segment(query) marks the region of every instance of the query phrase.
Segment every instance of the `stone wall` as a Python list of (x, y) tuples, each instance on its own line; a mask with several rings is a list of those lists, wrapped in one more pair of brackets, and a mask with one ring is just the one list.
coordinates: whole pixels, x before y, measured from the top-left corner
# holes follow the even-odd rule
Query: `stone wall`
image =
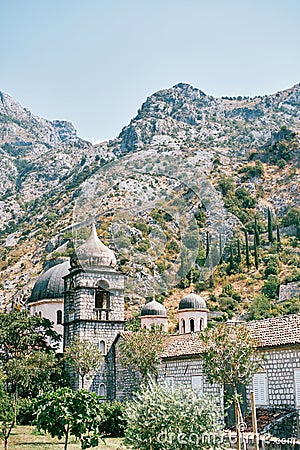
[(298, 282), (292, 282), (285, 285), (280, 285), (279, 290), (279, 302), (281, 302), (285, 301), (294, 297), (300, 297), (300, 283)]
[(215, 396), (218, 404), (223, 408), (223, 394), (224, 396), (223, 386), (216, 384), (212, 384), (208, 382), (204, 374), (203, 367), (203, 361), (199, 358), (176, 358), (172, 359), (165, 359), (160, 366), (159, 370), (158, 381), (160, 383), (170, 382), (173, 378), (173, 386), (181, 386), (191, 388), (192, 386), (192, 376), (202, 376), (202, 387), (201, 391), (206, 394), (209, 394)]
[[(267, 375), (268, 397), (268, 404), (265, 406), (280, 407), (295, 407), (295, 394), (294, 373), (294, 369), (300, 369), (300, 346), (293, 348), (281, 348), (265, 350), (261, 352), (264, 358), (263, 365), (263, 370)], [(248, 405), (249, 403), (249, 392), (253, 387), (252, 382), (247, 390)]]
[[(99, 370), (86, 379), (84, 388), (95, 392), (102, 395), (104, 399), (112, 399), (116, 397), (115, 380), (115, 356), (113, 344), (117, 336), (124, 329), (124, 276), (111, 268), (99, 267), (91, 268), (85, 270), (78, 268), (72, 269), (69, 275), (65, 276), (64, 323), (64, 345), (68, 346), (74, 339), (87, 340), (99, 348), (104, 342), (105, 346), (104, 354), (105, 358)], [(108, 289), (110, 293), (110, 310), (107, 318), (106, 311), (95, 309), (95, 292), (99, 281), (105, 281), (109, 285)], [(78, 376), (70, 370), (71, 381), (74, 388), (78, 388), (79, 384)], [(100, 310), (103, 314), (100, 317)]]
[(140, 386), (141, 380), (140, 374), (133, 369), (123, 366), (120, 362), (120, 341), (122, 338), (121, 336), (117, 341), (115, 347), (115, 371), (116, 387), (115, 396), (116, 400), (120, 401), (124, 401), (133, 397), (134, 392), (138, 390)]

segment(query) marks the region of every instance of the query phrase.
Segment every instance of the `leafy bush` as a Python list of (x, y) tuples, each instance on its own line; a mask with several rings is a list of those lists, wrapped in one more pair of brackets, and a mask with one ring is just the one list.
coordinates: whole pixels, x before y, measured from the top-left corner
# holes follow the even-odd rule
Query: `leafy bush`
[(36, 415), (35, 413), (36, 411), (36, 401), (35, 399), (25, 398), (20, 398), (18, 401), (17, 419), (17, 423), (20, 425), (32, 425)]
[(254, 298), (254, 299), (248, 311), (248, 314), (249, 320), (257, 320), (267, 318), (272, 316), (272, 304), (270, 298), (264, 295), (259, 295)]
[[(161, 386), (152, 382), (148, 387), (143, 389), (136, 395), (136, 399), (128, 404), (126, 411), (126, 415), (128, 423), (125, 434), (125, 443), (132, 445), (132, 449), (143, 450), (183, 450), (211, 448), (222, 448), (222, 427), (220, 423), (221, 411), (214, 398), (206, 396), (199, 397), (195, 390), (184, 388), (172, 388), (168, 386)], [(209, 443), (207, 437), (213, 438)]]
[(243, 167), (239, 170), (239, 173), (243, 173), (244, 174), (241, 179), (241, 181), (246, 181), (254, 177), (261, 177), (264, 173), (264, 167), (261, 161), (255, 161), (255, 164), (250, 164)]
[(262, 294), (271, 299), (274, 299), (278, 297), (279, 283), (280, 285), (279, 278), (275, 275), (269, 275), (262, 288)]
[(105, 402), (101, 404), (101, 407), (103, 414), (101, 417), (101, 419), (99, 427), (103, 436), (106, 437), (108, 436), (113, 437), (123, 437), (126, 425), (125, 410), (126, 404), (115, 401), (111, 402)]

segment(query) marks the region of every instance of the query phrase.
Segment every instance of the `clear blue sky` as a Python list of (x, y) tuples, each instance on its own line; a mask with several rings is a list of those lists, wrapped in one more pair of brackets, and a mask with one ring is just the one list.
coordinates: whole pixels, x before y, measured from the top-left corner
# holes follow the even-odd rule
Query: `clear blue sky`
[(73, 122), (80, 136), (93, 142), (115, 137), (134, 115), (146, 97), (158, 90), (170, 87), (179, 82), (187, 82), (214, 96), (231, 95), (259, 95), (285, 89), (300, 82), (300, 0), (81, 0), (0, 0), (0, 90), (9, 94), (36, 114), (49, 119), (65, 119)]

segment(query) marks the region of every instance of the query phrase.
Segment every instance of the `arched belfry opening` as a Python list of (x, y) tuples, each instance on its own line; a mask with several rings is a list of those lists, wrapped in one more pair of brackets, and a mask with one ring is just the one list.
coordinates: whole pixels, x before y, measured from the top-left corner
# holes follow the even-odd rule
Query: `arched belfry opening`
[(98, 320), (109, 320), (110, 306), (110, 297), (109, 284), (106, 280), (101, 280), (96, 283), (98, 284), (97, 285), (95, 291), (95, 312), (96, 310)]

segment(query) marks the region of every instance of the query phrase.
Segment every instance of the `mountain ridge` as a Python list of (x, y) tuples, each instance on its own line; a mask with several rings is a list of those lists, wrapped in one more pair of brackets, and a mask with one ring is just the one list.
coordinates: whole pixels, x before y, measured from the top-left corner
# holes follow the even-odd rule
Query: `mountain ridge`
[[(83, 183), (109, 161), (117, 160), (128, 154), (140, 152), (144, 155), (154, 155), (158, 159), (169, 152), (174, 153), (174, 158), (191, 158), (196, 155), (198, 163), (214, 185), (222, 175), (233, 176), (235, 183), (240, 184), (254, 196), (258, 196), (257, 210), (265, 213), (268, 204), (275, 214), (283, 214), (291, 205), (300, 206), (298, 161), (299, 157), (300, 107), (300, 84), (274, 94), (249, 98), (219, 98), (211, 96), (186, 83), (178, 83), (172, 87), (161, 90), (148, 97), (129, 124), (124, 127), (115, 139), (95, 145), (78, 137), (74, 127), (70, 122), (42, 119), (28, 111), (7, 94), (0, 92), (0, 151), (1, 155), (0, 204), (0, 216), (2, 267), (2, 304), (6, 303), (16, 295), (27, 295), (35, 277), (42, 267), (41, 261), (47, 256), (46, 247), (52, 251), (63, 243), (65, 238), (60, 235), (60, 230), (71, 225), (73, 207)], [(291, 153), (296, 171), (291, 179), (289, 173), (292, 169), (290, 161), (286, 161), (286, 167), (281, 169), (269, 161), (265, 150), (277, 144), (272, 141), (283, 127), (292, 130), (296, 135)], [(250, 155), (263, 161), (266, 173), (265, 194), (259, 197), (260, 181), (253, 177), (242, 183), (238, 171), (250, 162)], [(275, 173), (281, 183), (275, 190), (272, 178)], [(146, 188), (147, 181), (143, 179), (146, 195), (151, 195)]]

